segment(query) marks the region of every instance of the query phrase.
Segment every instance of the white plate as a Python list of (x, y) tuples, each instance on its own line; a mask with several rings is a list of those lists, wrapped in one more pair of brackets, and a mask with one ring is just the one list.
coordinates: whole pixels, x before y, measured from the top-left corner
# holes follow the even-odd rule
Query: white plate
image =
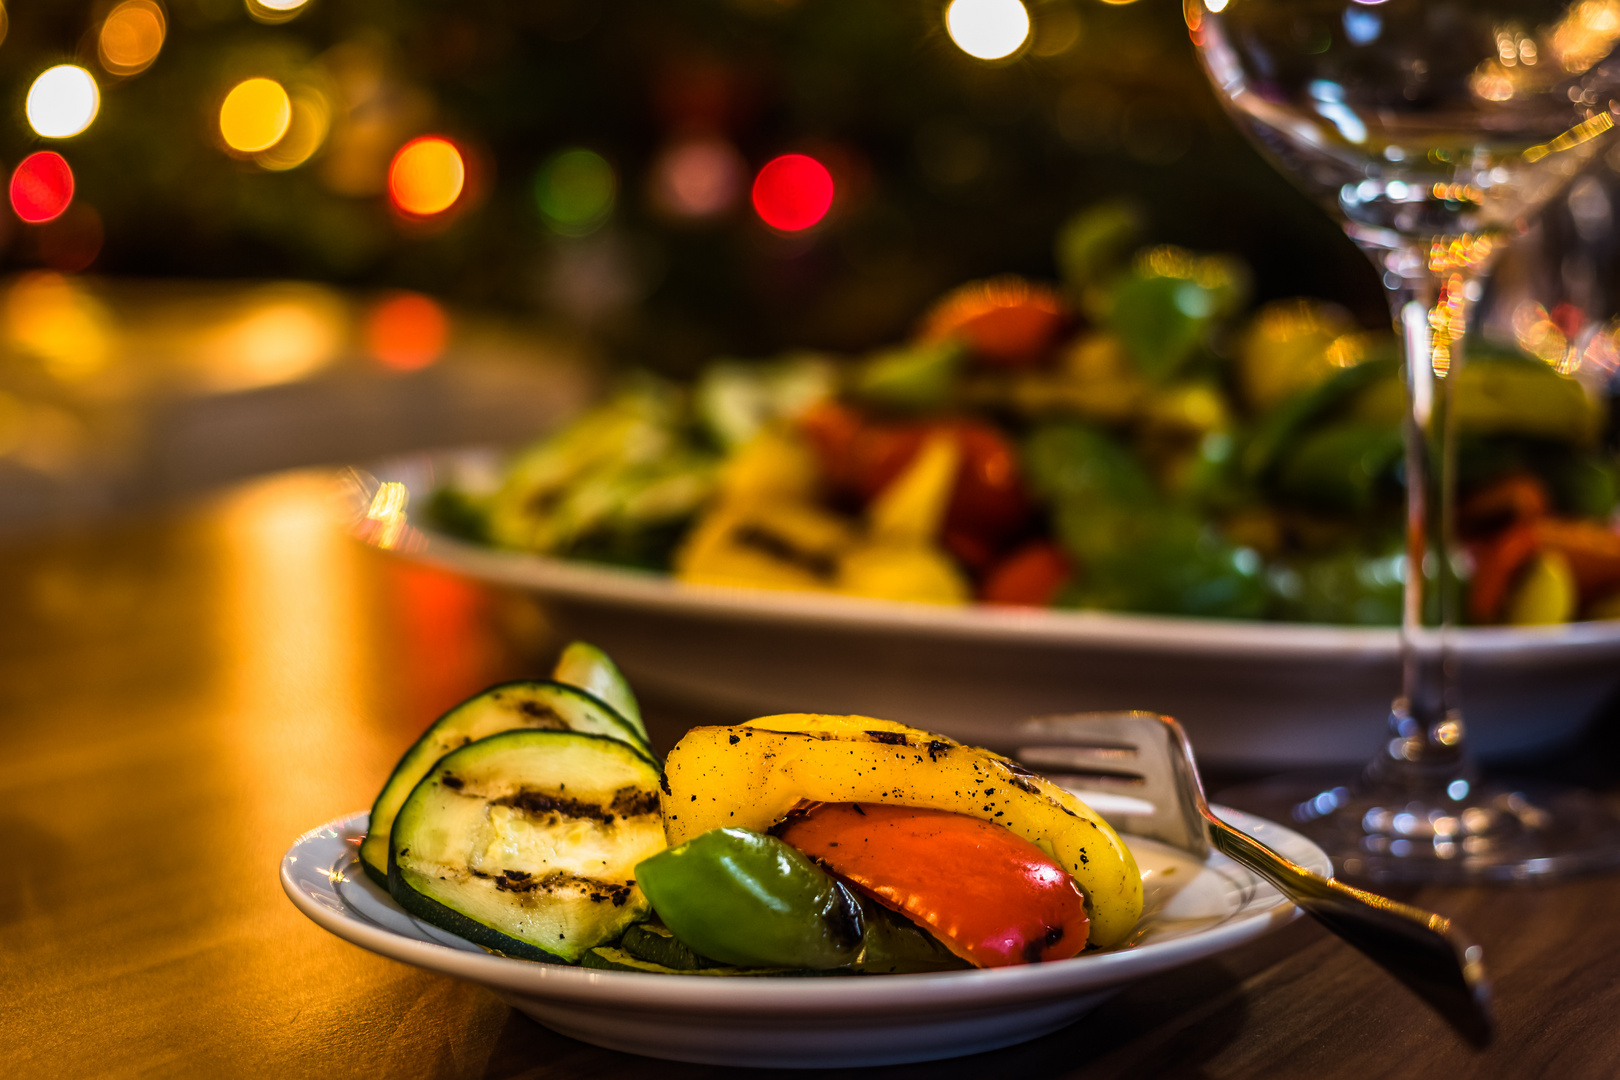
[[(316, 923), (347, 941), (387, 957), (487, 986), (514, 1007), (561, 1034), (615, 1050), (682, 1061), (760, 1067), (851, 1067), (945, 1058), (1013, 1045), (1065, 1026), (1129, 981), (1197, 960), (1259, 937), (1297, 917), (1299, 911), (1266, 883), (1222, 855), (1212, 853), (1202, 865), (1187, 854), (1152, 841), (1126, 837), (1143, 870), (1147, 911), (1131, 945), (1054, 963), (1000, 969), (859, 978), (704, 978), (613, 972), (536, 963), (497, 956), (408, 915), (362, 872), (356, 853), (369, 817), (360, 811), (315, 829), (296, 840), (281, 863), (281, 882), (295, 905)], [(1302, 865), (1329, 875), (1329, 860), (1319, 848), (1291, 830), (1236, 811), (1217, 808), (1224, 819)]]
[[(1386, 737), (1385, 716), (1399, 683), (1397, 633), (1388, 629), (978, 607), (949, 608), (821, 595), (688, 585), (660, 576), (471, 546), (399, 521), (368, 520), (362, 533), (405, 555), (476, 579), (520, 588), (535, 594), (555, 630), (605, 647), (637, 685), (735, 719), (796, 710), (875, 715), (993, 747), (1008, 724), (1036, 715), (1082, 711), (1148, 710), (1178, 717), (1206, 763), (1278, 766), (1363, 761)], [(1620, 684), (1620, 620), (1541, 628), (1471, 628), (1452, 632), (1471, 743), (1482, 756), (1506, 759), (1570, 739)], [(495, 468), (495, 455), (488, 451), (400, 459), (358, 474), (352, 495), (362, 519), (381, 481), (399, 482), (418, 505), (448, 474)]]

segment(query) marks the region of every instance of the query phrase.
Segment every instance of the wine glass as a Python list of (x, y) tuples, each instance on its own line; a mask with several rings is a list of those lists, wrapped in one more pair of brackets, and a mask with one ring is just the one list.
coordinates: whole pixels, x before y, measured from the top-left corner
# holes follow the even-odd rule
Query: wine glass
[(1401, 633), (1402, 689), (1390, 712), (1388, 740), (1357, 780), (1341, 785), (1295, 786), (1288, 800), (1294, 820), (1328, 849), (1342, 873), (1382, 881), (1477, 880), (1547, 875), (1620, 863), (1620, 825), (1595, 796), (1576, 790), (1483, 789), (1467, 754), (1446, 633), (1455, 601), (1452, 390), (1462, 365), (1469, 312), (1495, 259), (1539, 209), (1612, 142), (1620, 86), (1620, 0), (1185, 0), (1186, 20), (1206, 72), (1231, 115), (1271, 161), (1327, 207), (1381, 274), (1405, 361), (1406, 565)]

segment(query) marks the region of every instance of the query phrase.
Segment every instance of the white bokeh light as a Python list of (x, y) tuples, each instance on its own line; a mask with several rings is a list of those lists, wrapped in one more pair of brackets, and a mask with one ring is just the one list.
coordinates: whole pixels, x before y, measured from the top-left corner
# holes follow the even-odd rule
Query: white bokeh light
[(62, 139), (77, 135), (90, 125), (99, 111), (99, 90), (93, 76), (85, 68), (65, 63), (48, 69), (36, 78), (27, 95), (25, 110), (30, 126), (41, 137)]
[(953, 42), (969, 55), (986, 60), (1000, 59), (1015, 53), (1028, 38), (1031, 26), (1028, 11), (1019, 0), (952, 0), (945, 13), (946, 27)]

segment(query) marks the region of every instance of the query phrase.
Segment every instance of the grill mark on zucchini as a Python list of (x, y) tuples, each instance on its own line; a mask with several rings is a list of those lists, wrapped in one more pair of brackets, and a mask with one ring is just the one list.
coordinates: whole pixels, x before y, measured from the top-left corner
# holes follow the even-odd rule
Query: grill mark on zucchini
[[(553, 816), (563, 818), (594, 821), (605, 826), (620, 818), (653, 816), (659, 813), (659, 801), (656, 793), (628, 786), (616, 792), (607, 806), (537, 790), (522, 789), (514, 794), (490, 800), (490, 805), (506, 807), (537, 817)], [(454, 784), (446, 784), (459, 791), (462, 786), (459, 780)], [(445, 776), (441, 780), (450, 780), (456, 778)]]
[(565, 892), (575, 892), (585, 896), (594, 903), (610, 903), (616, 907), (622, 907), (630, 898), (635, 881), (616, 882), (570, 874), (565, 872), (554, 872), (538, 879), (527, 872), (508, 868), (494, 875), (467, 866), (466, 873), (475, 878), (491, 881), (497, 890), (525, 897), (529, 894), (540, 893), (549, 896)]
[[(628, 925), (648, 915), (648, 906), (634, 880), (635, 863), (664, 846), (664, 832), (657, 810), (659, 768), (634, 745), (606, 734), (522, 728), (493, 733), (445, 756), (409, 794), (390, 829), (389, 892), (409, 913), (502, 954), (575, 964), (587, 949), (618, 938)], [(501, 704), (516, 715), (515, 699)], [(556, 711), (569, 716), (566, 701)]]
[(555, 710), (532, 700), (526, 699), (519, 701), (517, 707), (519, 712), (533, 721), (533, 728), (544, 730), (569, 730), (569, 725)]
[(500, 684), (458, 705), (439, 718), (403, 756), (373, 804), (369, 831), (359, 850), (365, 871), (376, 883), (386, 886), (389, 837), (395, 816), (415, 786), (432, 770), (435, 762), (484, 738), (514, 730), (545, 732), (572, 731), (614, 739), (624, 743), (657, 768), (642, 731), (594, 696), (576, 687), (549, 681), (523, 681)]
[(645, 816), (656, 816), (660, 814), (660, 800), (657, 793), (632, 786), (619, 789), (609, 807), (623, 817)]

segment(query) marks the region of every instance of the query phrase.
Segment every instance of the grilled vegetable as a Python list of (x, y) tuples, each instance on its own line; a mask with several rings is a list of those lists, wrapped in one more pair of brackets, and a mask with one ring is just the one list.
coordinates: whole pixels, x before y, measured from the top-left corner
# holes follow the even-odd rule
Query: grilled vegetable
[(604, 736), (565, 731), (524, 730), (492, 735), (443, 756), (405, 800), (391, 830), (387, 878), (390, 894), (410, 913), (493, 951), (533, 960), (574, 963), (588, 950), (618, 938), (627, 926), (646, 917), (649, 907), (633, 876), (635, 865), (662, 848), (657, 766), (626, 742)]
[(748, 443), (773, 422), (794, 417), (830, 395), (837, 379), (833, 367), (825, 358), (804, 352), (765, 364), (719, 359), (708, 366), (694, 390), (694, 410), (701, 426), (720, 447), (738, 447)]
[(596, 646), (576, 640), (565, 647), (552, 671), (552, 679), (556, 682), (579, 688), (608, 706), (635, 729), (643, 745), (650, 745), (638, 702), (625, 677), (608, 655)]
[(966, 358), (966, 351), (957, 337), (948, 337), (943, 340), (919, 343), (879, 352), (867, 358), (852, 376), (851, 394), (864, 402), (901, 411), (924, 411), (938, 409), (947, 404)]
[(923, 320), (922, 339), (930, 342), (957, 339), (965, 343), (975, 359), (991, 366), (1022, 367), (1041, 362), (1070, 318), (1062, 299), (1056, 291), (1011, 275), (965, 284), (940, 299)]
[(662, 938), (658, 930), (638, 927), (627, 933), (619, 947), (646, 960), (677, 969), (699, 968), (716, 960), (746, 967), (783, 967), (815, 970), (846, 969), (862, 973), (892, 973), (946, 970), (964, 966), (940, 942), (903, 917), (850, 890), (793, 847), (776, 838), (746, 829), (716, 829), (654, 856), (636, 868), (636, 878), (672, 937)]
[(718, 962), (698, 954), (680, 940), (661, 922), (650, 921), (636, 924), (626, 930), (615, 947), (638, 959), (676, 970), (694, 970), (723, 966)]
[(770, 829), (801, 801), (872, 802), (946, 810), (1002, 825), (1052, 855), (1083, 890), (1093, 943), (1106, 948), (1125, 939), (1142, 913), (1142, 885), (1134, 859), (1110, 826), (1073, 795), (996, 754), (900, 724), (868, 718), (793, 714), (763, 718), (738, 727), (703, 727), (690, 730), (667, 758), (662, 802), (667, 838), (673, 847), (714, 828)]
[(386, 874), (389, 833), (401, 804), (440, 758), (457, 748), (503, 731), (529, 729), (593, 733), (623, 741), (651, 763), (652, 753), (641, 731), (600, 700), (576, 687), (548, 681), (527, 681), (498, 684), (447, 712), (406, 752), (383, 787), (372, 809), (367, 835), (360, 848), (361, 860), (368, 874), (381, 884)]
[(1575, 615), (1578, 605), (1575, 577), (1568, 560), (1557, 551), (1548, 549), (1537, 553), (1531, 557), (1505, 604), (1504, 621), (1513, 625), (1553, 625), (1569, 621)]
[(736, 966), (826, 969), (850, 966), (861, 952), (864, 930), (861, 908), (846, 886), (831, 878), (801, 853), (776, 838), (746, 829), (714, 829), (654, 855), (635, 868), (636, 878), (660, 918), (681, 941), (703, 956)]
[(979, 598), (986, 603), (1001, 605), (1044, 607), (1050, 605), (1074, 574), (1073, 562), (1056, 545), (1046, 541), (1033, 541), (1019, 549), (991, 569), (980, 591)]
[[(847, 594), (913, 602), (988, 602), (1226, 618), (1395, 624), (1384, 549), (1401, 538), (1405, 385), (1396, 337), (1362, 329), (1345, 309), (1316, 299), (1279, 299), (1246, 313), (1250, 275), (1239, 260), (1162, 245), (1128, 250), (1144, 239), (1142, 215), (1123, 203), (1082, 210), (1055, 238), (1063, 289), (1010, 275), (969, 282), (948, 292), (920, 318), (912, 337), (843, 362), (797, 352), (759, 360), (710, 359), (686, 391), (647, 375), (542, 445), (517, 455), (498, 493), (436, 496), (430, 509), (444, 529), (500, 546), (669, 571), (689, 582)], [(1601, 536), (1620, 503), (1620, 467), (1605, 392), (1565, 371), (1567, 339), (1543, 311), (1532, 324), (1513, 321), (1518, 342), (1471, 342), (1467, 364), (1439, 374), (1456, 423), (1456, 495), (1466, 503), (1511, 479), (1546, 500), (1535, 516), (1578, 522), (1591, 535), (1537, 544), (1569, 562), (1578, 603), (1536, 607), (1596, 618), (1620, 584)], [(1526, 508), (1494, 494), (1460, 516), (1460, 534), (1478, 554)], [(1492, 568), (1468, 605), (1499, 621), (1511, 579)], [(954, 464), (936, 450), (945, 438), (954, 444)], [(1613, 346), (1599, 334), (1582, 355)], [(911, 523), (901, 543), (887, 526)]]
[(788, 501), (750, 501), (722, 504), (701, 520), (676, 555), (675, 572), (681, 580), (696, 583), (812, 591), (832, 589), (837, 577), (839, 561), (857, 540), (854, 528), (841, 518), (807, 503)]
[(1070, 875), (1035, 844), (989, 822), (946, 811), (879, 804), (843, 803), (818, 805), (790, 815), (778, 835), (872, 897), (922, 924), (954, 954), (979, 967), (1000, 967), (1076, 956), (1086, 945), (1088, 923), (1082, 895)]
[(683, 524), (707, 499), (715, 483), (713, 459), (689, 444), (682, 434), (682, 404), (672, 389), (646, 379), (519, 456), (510, 466), (503, 486), (489, 499), (487, 530), (496, 545), (553, 554), (594, 554), (638, 547), (648, 531), (668, 524)]

